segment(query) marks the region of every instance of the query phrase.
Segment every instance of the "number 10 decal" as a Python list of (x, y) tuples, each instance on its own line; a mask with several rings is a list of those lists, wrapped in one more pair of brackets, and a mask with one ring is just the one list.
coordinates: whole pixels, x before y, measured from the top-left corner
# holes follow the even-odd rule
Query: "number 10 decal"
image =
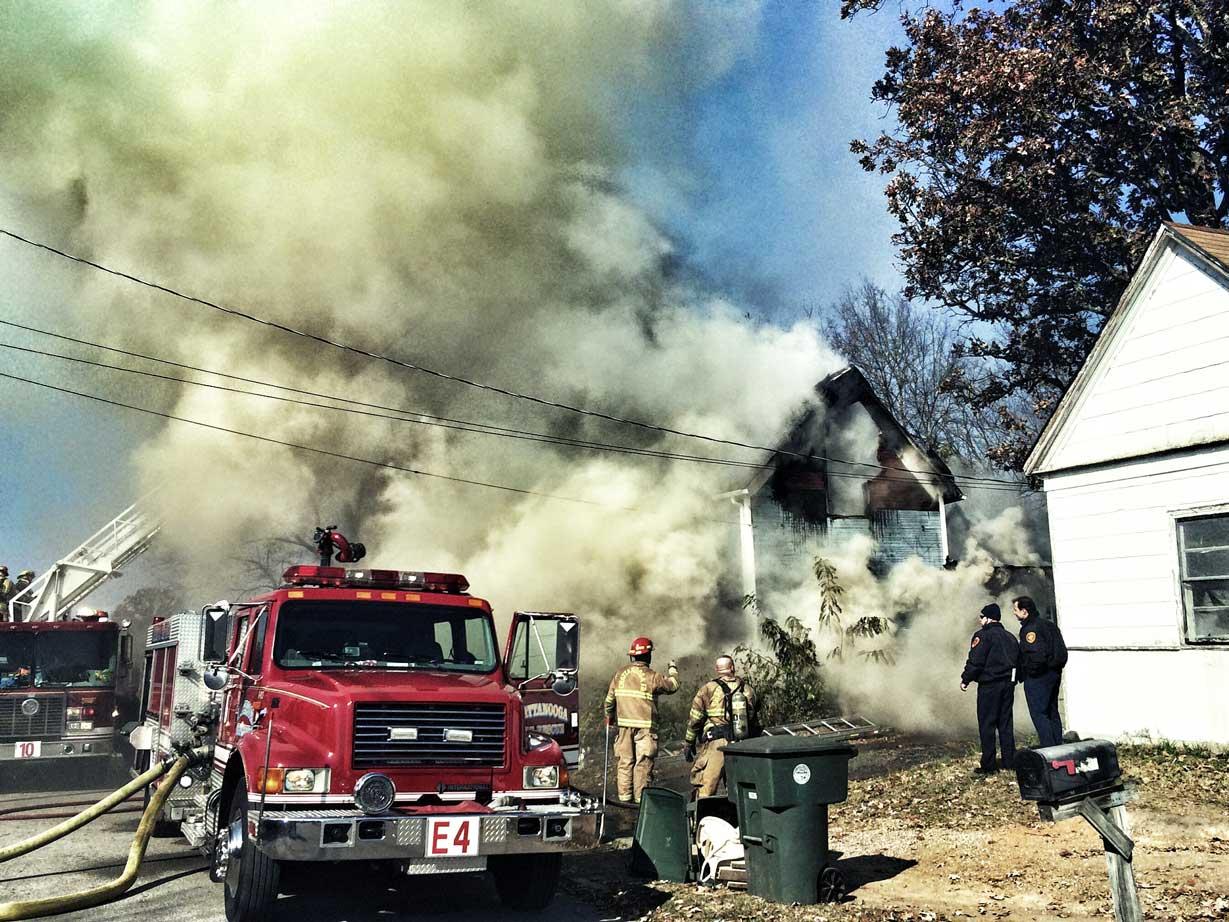
[(479, 854), (480, 818), (471, 817), (463, 819), (432, 819), (428, 821), (426, 852), (427, 857), (446, 856), (475, 856)]

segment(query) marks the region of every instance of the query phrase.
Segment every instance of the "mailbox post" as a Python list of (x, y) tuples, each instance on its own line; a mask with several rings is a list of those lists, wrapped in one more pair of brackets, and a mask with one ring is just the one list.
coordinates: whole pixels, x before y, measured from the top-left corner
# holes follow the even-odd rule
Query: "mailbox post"
[(1102, 740), (1084, 740), (1041, 749), (1019, 751), (1016, 757), (1017, 779), (1023, 799), (1037, 802), (1040, 818), (1054, 822), (1082, 816), (1096, 829), (1103, 841), (1116, 922), (1142, 922), (1143, 916), (1136, 889), (1132, 864), (1133, 846), (1125, 804), (1129, 798), (1122, 781), (1115, 744)]

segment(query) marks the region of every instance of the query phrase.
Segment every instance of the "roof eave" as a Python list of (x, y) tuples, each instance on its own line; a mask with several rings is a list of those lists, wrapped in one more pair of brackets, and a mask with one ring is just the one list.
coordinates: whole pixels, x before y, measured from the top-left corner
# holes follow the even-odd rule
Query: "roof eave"
[(1023, 472), (1028, 476), (1046, 473), (1045, 462), (1063, 427), (1073, 411), (1109, 344), (1125, 313), (1125, 306), (1135, 298), (1155, 267), (1166, 244), (1179, 236), (1162, 223), (1123, 292), (1076, 375), (1071, 381), (1050, 418), (1040, 433), (1023, 465)]
[(1149, 279), (1167, 245), (1172, 245), (1190, 255), (1201, 265), (1229, 283), (1229, 269), (1215, 257), (1182, 234), (1173, 222), (1162, 222), (1126, 288), (1099, 334), (1093, 347), (1036, 441), (1023, 466), (1024, 473), (1029, 476), (1057, 472), (1063, 468), (1046, 468), (1045, 463), (1063, 428), (1074, 409), (1125, 316), (1127, 306), (1137, 297)]

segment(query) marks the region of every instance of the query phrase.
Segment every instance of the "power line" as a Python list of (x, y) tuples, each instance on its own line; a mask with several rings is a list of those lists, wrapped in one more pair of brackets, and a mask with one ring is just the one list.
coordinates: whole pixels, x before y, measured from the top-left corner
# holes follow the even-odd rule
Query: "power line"
[[(386, 408), (325, 394), (312, 394), (327, 399), (352, 403), (357, 406), (340, 406), (253, 391), (117, 365), (0, 341), (0, 348), (171, 382), (257, 398), (399, 422), (473, 433), (573, 447), (634, 455), (666, 460), (685, 461), (757, 469), (764, 469), (766, 465), (729, 459), (692, 456), (650, 449), (594, 443), (542, 434), (509, 430), (490, 431), (478, 425), (410, 418), (395, 413), (421, 415), (414, 411)], [(295, 391), (300, 389), (248, 379), (240, 379), (263, 386)], [(379, 409), (391, 409), (393, 413), (384, 413), (356, 408), (360, 406), (373, 406)], [(193, 368), (203, 373), (232, 377), (221, 372)], [(163, 361), (149, 357), (149, 361)]]
[[(427, 367), (419, 364), (337, 341), (232, 307), (181, 292), (170, 287), (62, 250), (47, 243), (33, 240), (0, 226), (0, 234), (27, 245), (99, 271), (207, 308), (263, 326), (341, 350), (456, 383), (553, 408), (648, 430), (736, 447), (812, 460), (878, 469), (877, 464), (832, 458), (695, 433), (588, 409), (489, 384)], [(975, 478), (979, 482), (1019, 486), (1015, 481), (992, 478)], [(904, 467), (904, 472), (925, 475), (925, 471), (913, 471)]]
[[(771, 466), (730, 459), (683, 455), (650, 449), (587, 443), (548, 436), (510, 431), (488, 432), (481, 428), (415, 419), (345, 406), (338, 406), (236, 388), (102, 362), (8, 343), (0, 342), (0, 347), (24, 353), (181, 384), (263, 399), (381, 419), (461, 431), (614, 452), (665, 460), (687, 461), (763, 470)], [(380, 409), (391, 409), (398, 414), (412, 412), (288, 387), (142, 355), (144, 359), (269, 387), (278, 388)], [(827, 471), (827, 476), (917, 484), (917, 480), (911, 476), (897, 477), (884, 470), (876, 475), (849, 472)], [(68, 337), (59, 337), (83, 344), (131, 355), (140, 355)], [(1015, 492), (1019, 491), (987, 485), (971, 484), (971, 488)], [(0, 320), (0, 324), (8, 324), (26, 329), (32, 328)]]
[[(93, 401), (199, 427), (333, 458), (459, 484), (482, 487), (517, 494), (642, 514), (644, 509), (622, 506), (581, 498), (548, 493), (491, 482), (438, 473), (346, 454), (209, 423), (58, 386), (0, 371), (0, 377)], [(738, 525), (735, 521), (722, 519), (708, 519), (726, 525)]]
[[(426, 420), (456, 424), (458, 428), (471, 427), (474, 431), (486, 434), (506, 434), (514, 436), (531, 436), (554, 440), (566, 445), (604, 450), (621, 451), (632, 449), (638, 451), (659, 453), (664, 457), (686, 460), (710, 460), (709, 456), (689, 455), (658, 449), (648, 449), (563, 436), (432, 414), (423, 411), (368, 402), (243, 376), (170, 360), (164, 358), (79, 338), (0, 318), (0, 324), (83, 346), (180, 369), (246, 383), (368, 408), (421, 417)], [(733, 464), (743, 464), (750, 467), (761, 467), (757, 462), (728, 461)], [(710, 459), (723, 463), (729, 459)]]

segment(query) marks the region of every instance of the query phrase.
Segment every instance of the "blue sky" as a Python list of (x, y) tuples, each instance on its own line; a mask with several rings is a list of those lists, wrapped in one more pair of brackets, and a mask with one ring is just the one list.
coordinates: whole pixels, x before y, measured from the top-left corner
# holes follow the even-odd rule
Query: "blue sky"
[[(890, 237), (896, 226), (883, 204), (884, 177), (865, 173), (849, 150), (850, 139), (875, 136), (893, 123), (884, 107), (870, 101), (870, 89), (883, 70), (883, 50), (904, 39), (898, 19), (888, 12), (841, 21), (832, 3), (767, 3), (758, 46), (722, 79), (687, 101), (692, 121), (663, 145), (658, 134), (640, 135), (641, 162), (631, 171), (630, 182), (647, 208), (676, 234), (688, 258), (704, 269), (717, 284), (741, 297), (751, 310), (784, 324), (793, 320), (804, 306), (824, 306), (863, 273), (888, 286), (898, 283)], [(654, 173), (681, 157), (699, 177), (691, 198), (658, 197)]]
[[(684, 265), (765, 321), (790, 324), (807, 308), (821, 307), (864, 274), (890, 287), (898, 282), (889, 238), (895, 226), (884, 208), (881, 177), (864, 174), (847, 147), (851, 138), (872, 136), (891, 124), (885, 111), (869, 99), (871, 85), (882, 71), (883, 51), (901, 36), (898, 20), (890, 12), (842, 23), (832, 2), (766, 2), (756, 44), (719, 81), (685, 97), (683, 110), (632, 104), (623, 117), (634, 154), (623, 178), (635, 199), (671, 234)], [(14, 574), (25, 565), (42, 570), (133, 500), (135, 488), (129, 461), (133, 449), (158, 429), (155, 421), (120, 415), (0, 379), (0, 559)], [(0, 240), (0, 316), (29, 320), (72, 294), (72, 270), (52, 259)], [(32, 224), (13, 182), (0, 165), (0, 212), (5, 222), (54, 238), (54, 229)], [(131, 575), (94, 597), (98, 605), (109, 605), (140, 584), (142, 567), (135, 567)], [(0, 371), (25, 363), (0, 350)], [(18, 338), (0, 328), (0, 340)], [(687, 183), (674, 181), (685, 171)]]

